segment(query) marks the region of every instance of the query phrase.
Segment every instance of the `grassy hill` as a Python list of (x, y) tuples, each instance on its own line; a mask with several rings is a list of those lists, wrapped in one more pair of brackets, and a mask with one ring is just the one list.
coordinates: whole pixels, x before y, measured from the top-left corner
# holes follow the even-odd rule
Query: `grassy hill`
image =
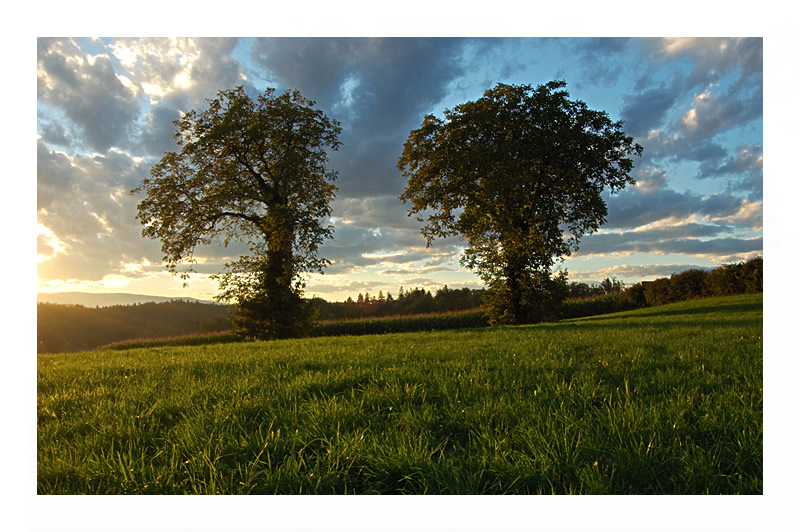
[(762, 356), (762, 298), (761, 294), (699, 300), (616, 314), (529, 326), (143, 349), (38, 355), (38, 493), (522, 493), (763, 493)]

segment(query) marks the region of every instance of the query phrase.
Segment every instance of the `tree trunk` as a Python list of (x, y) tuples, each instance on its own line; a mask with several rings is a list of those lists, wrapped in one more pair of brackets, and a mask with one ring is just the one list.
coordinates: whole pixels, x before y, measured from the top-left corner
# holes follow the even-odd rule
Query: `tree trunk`
[(267, 246), (266, 261), (260, 274), (262, 284), (257, 299), (251, 303), (251, 311), (260, 330), (258, 336), (276, 338), (285, 338), (298, 335), (305, 316), (301, 309), (303, 301), (292, 285), (294, 278), (294, 258), (293, 254), (294, 224), (289, 209), (285, 207), (273, 207), (267, 215), (262, 228)]
[(509, 304), (509, 313), (512, 319), (512, 324), (520, 324), (524, 322), (523, 295), (524, 288), (523, 283), (524, 271), (521, 265), (521, 262), (516, 256), (508, 259), (506, 267), (506, 286), (508, 290)]

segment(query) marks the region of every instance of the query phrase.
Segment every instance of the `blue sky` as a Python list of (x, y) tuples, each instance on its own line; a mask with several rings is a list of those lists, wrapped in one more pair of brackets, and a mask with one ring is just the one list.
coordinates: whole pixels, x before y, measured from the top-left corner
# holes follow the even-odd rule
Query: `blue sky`
[(426, 248), (417, 221), (406, 216), (408, 207), (397, 199), (405, 185), (395, 165), (409, 131), (419, 126), (423, 116), (475, 99), (498, 82), (536, 85), (554, 79), (564, 79), (571, 96), (626, 122), (624, 127), (645, 149), (634, 170), (637, 185), (608, 198), (609, 220), (598, 233), (584, 237), (579, 250), (563, 263), (572, 281), (593, 282), (611, 275), (627, 283), (664, 276), (692, 267), (710, 267), (763, 253), (763, 39), (753, 38), (278, 38), (73, 38), (37, 38), (37, 255), (38, 291), (127, 292), (212, 299), (217, 285), (207, 278), (246, 248), (236, 245), (198, 249), (199, 271), (186, 288), (162, 268), (159, 243), (143, 239), (135, 215), (138, 198), (129, 194), (164, 152), (174, 150), (172, 121), (188, 109), (199, 109), (219, 90), (243, 84), (253, 95), (266, 87), (297, 88), (343, 126), (342, 147), (330, 159), (331, 167), (339, 172), (337, 200), (334, 204), (335, 237), (321, 248), (321, 255), (333, 262), (324, 275), (309, 275), (307, 293), (333, 301), (362, 293), (395, 292), (400, 288), (480, 287), (479, 278), (458, 263), (463, 243), (449, 238)]

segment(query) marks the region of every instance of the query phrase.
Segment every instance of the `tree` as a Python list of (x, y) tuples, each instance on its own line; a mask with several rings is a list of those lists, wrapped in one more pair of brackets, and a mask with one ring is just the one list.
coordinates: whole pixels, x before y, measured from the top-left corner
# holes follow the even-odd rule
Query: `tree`
[(641, 155), (642, 148), (623, 132), (621, 122), (613, 122), (606, 113), (589, 109), (583, 101), (570, 100), (563, 81), (552, 81), (541, 86), (497, 84), (479, 99), (445, 110), (443, 119), (427, 114), (419, 128), (410, 132), (397, 166), (408, 181), (400, 200), (412, 203), (408, 215), (416, 215), (429, 246), (438, 237), (460, 236), (468, 243), (461, 262), (478, 273), (494, 294), (489, 305), (495, 323), (522, 323), (542, 320), (537, 300), (551, 299), (562, 290), (563, 278), (551, 279), (552, 266), (578, 248), (579, 238), (600, 228), (608, 212), (601, 194), (608, 187), (613, 193), (633, 183), (631, 154)]
[[(330, 205), (335, 196), (336, 172), (327, 170), (327, 149), (338, 150), (339, 123), (329, 119), (298, 91), (289, 90), (277, 96), (271, 87), (253, 99), (240, 87), (219, 92), (203, 112), (190, 111), (175, 123), (177, 130), (175, 137), (181, 151), (168, 153), (151, 169), (151, 177), (131, 193), (146, 192), (146, 197), (139, 203), (137, 217), (143, 225), (143, 236), (161, 240), (165, 263), (169, 271), (186, 279), (193, 270), (196, 246), (214, 243), (248, 242), (250, 253), (227, 265), (224, 273), (216, 275), (221, 290), (216, 299), (236, 303), (237, 313), (234, 323), (238, 331), (252, 337), (287, 337), (299, 334), (310, 317), (302, 296), (304, 272), (321, 271), (329, 262), (317, 255), (319, 245), (333, 234), (333, 227), (321, 221), (332, 213)], [(178, 266), (184, 264), (189, 268), (179, 272)]]
[(607, 277), (601, 282), (599, 287), (603, 294), (620, 293), (624, 288), (624, 283), (614, 278)]

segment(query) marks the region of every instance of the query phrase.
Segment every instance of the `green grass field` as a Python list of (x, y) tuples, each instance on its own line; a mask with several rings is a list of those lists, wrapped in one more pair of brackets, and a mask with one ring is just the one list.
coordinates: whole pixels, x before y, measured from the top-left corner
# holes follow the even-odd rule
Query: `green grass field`
[(422, 494), (586, 493), (643, 494), (762, 493), (762, 298), (761, 294), (699, 300), (623, 313), (532, 326), (140, 349), (38, 355), (38, 493), (284, 494), (399, 493)]

